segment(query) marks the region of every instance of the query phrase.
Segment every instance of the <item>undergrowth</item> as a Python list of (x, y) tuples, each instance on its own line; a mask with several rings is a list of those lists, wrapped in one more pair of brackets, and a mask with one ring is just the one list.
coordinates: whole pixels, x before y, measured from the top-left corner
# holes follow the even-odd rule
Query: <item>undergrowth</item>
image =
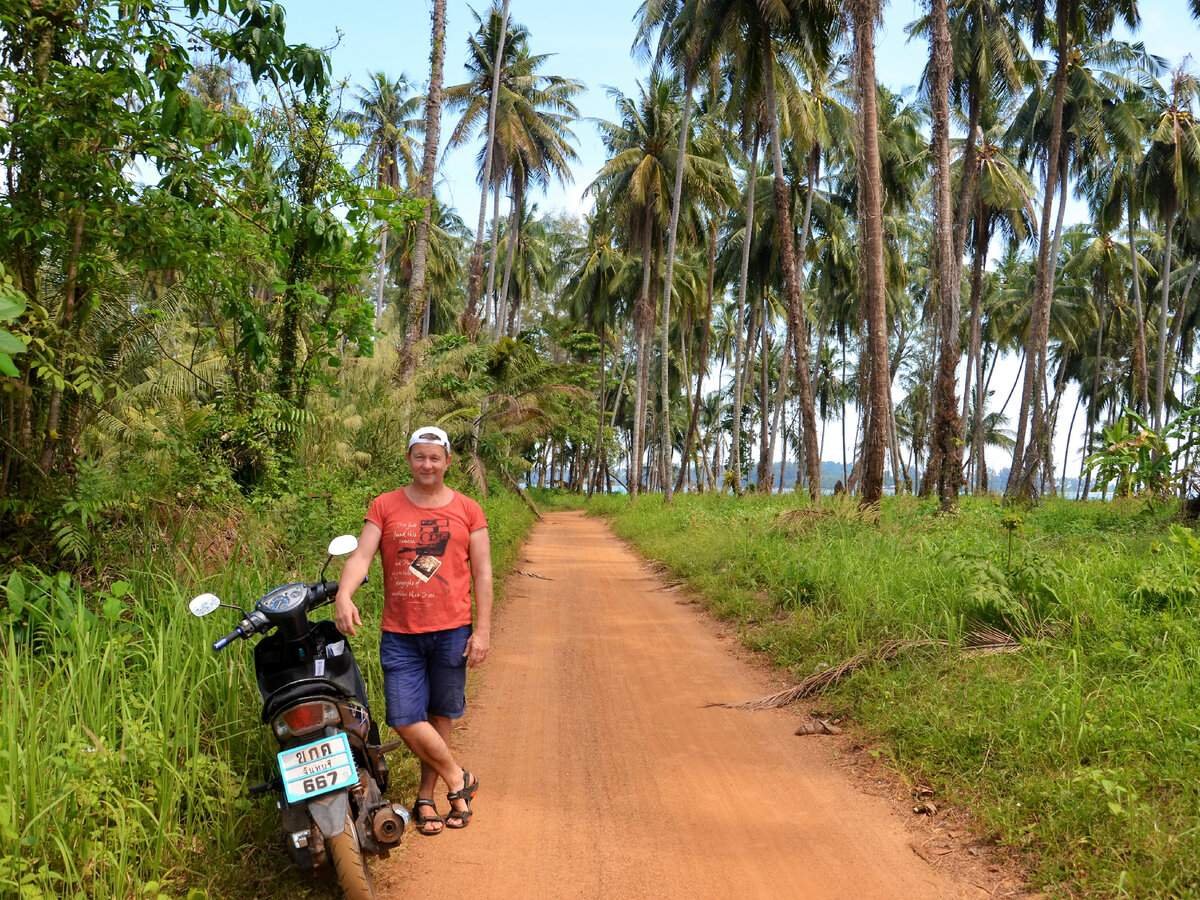
[(878, 516), (864, 516), (850, 503), (827, 498), (817, 510), (789, 498), (685, 496), (665, 508), (660, 498), (594, 497), (587, 509), (611, 517), (617, 533), (665, 564), (705, 597), (714, 613), (740, 623), (745, 642), (802, 678), (891, 638), (937, 637), (954, 645), (973, 627), (988, 625), (1020, 639), (1022, 652), (984, 657), (935, 650), (891, 665), (868, 666), (821, 701), (856, 719), (900, 770), (933, 785), (951, 802), (969, 806), (987, 834), (1026, 852), (1036, 885), (1055, 895), (1101, 897), (1180, 897), (1200, 894), (1200, 538), (1174, 521), (1171, 505), (1052, 502), (1014, 512), (991, 500), (965, 499), (957, 516), (943, 517), (932, 503), (889, 497)]

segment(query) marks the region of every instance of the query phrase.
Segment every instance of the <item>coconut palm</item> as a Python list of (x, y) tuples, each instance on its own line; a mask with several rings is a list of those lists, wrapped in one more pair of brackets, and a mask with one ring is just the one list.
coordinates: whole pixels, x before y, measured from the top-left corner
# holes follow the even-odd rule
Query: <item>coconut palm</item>
[(1151, 142), (1141, 167), (1141, 181), (1148, 205), (1152, 206), (1162, 226), (1165, 242), (1160, 280), (1161, 298), (1159, 307), (1153, 419), (1155, 428), (1159, 428), (1165, 419), (1167, 370), (1166, 364), (1174, 233), (1180, 213), (1190, 213), (1194, 204), (1200, 201), (1200, 126), (1196, 119), (1196, 105), (1200, 95), (1200, 81), (1181, 68), (1173, 74), (1168, 104), (1159, 113), (1157, 122), (1151, 134)]
[(519, 239), (509, 242), (493, 327), (493, 335), (501, 333), (510, 319), (516, 321), (515, 311), (510, 315), (507, 308), (509, 283), (521, 231), (519, 224), (525, 220), (528, 191), (533, 187), (544, 187), (553, 179), (565, 185), (571, 180), (570, 165), (577, 160), (570, 123), (579, 116), (572, 98), (584, 88), (579, 82), (558, 76), (540, 74), (536, 71), (544, 57), (534, 60), (524, 53), (514, 61), (513, 70), (529, 73), (501, 86), (501, 100), (496, 110), (494, 144), (494, 177), (507, 179), (512, 203), (509, 231)]
[[(1020, 0), (1018, 10), (1031, 24), (1035, 44), (1044, 44), (1053, 36), (1055, 48), (1055, 64), (1049, 113), (1049, 130), (1044, 157), (1046, 174), (1039, 234), (1033, 311), (1026, 337), (1026, 370), (1023, 384), (1014, 455), (1007, 493), (1012, 496), (1028, 497), (1033, 495), (1038, 469), (1046, 455), (1044, 449), (1050, 441), (1042, 396), (1046, 379), (1050, 313), (1056, 259), (1052, 253), (1051, 232), (1055, 195), (1067, 184), (1063, 151), (1064, 120), (1069, 70), (1080, 46), (1105, 37), (1120, 18), (1130, 28), (1136, 27), (1138, 20), (1137, 1), (1131, 0), (1056, 0), (1054, 29), (1047, 29), (1047, 0)], [(1065, 202), (1064, 197), (1059, 200), (1060, 209)]]
[[(345, 121), (357, 130), (357, 138), (365, 147), (357, 168), (365, 174), (369, 173), (376, 188), (398, 191), (402, 184), (413, 185), (417, 179), (417, 144), (415, 136), (422, 122), (417, 115), (421, 102), (404, 74), (393, 80), (381, 71), (370, 74), (369, 86), (358, 88), (355, 97), (359, 109), (345, 113)], [(389, 229), (385, 221), (380, 233), (380, 247), (377, 273), (375, 311), (377, 324), (382, 317), (389, 236)]]
[[(497, 211), (499, 203), (499, 186), (493, 182), (493, 162), (495, 126), (503, 72), (508, 65), (515, 46), (527, 40), (528, 32), (519, 25), (510, 36), (509, 0), (503, 0), (500, 8), (493, 7), (485, 24), (475, 12), (477, 29), (469, 40), (469, 52), (466, 66), (472, 77), (465, 89), (469, 102), (450, 145), (456, 144), (455, 137), (466, 131), (484, 116), (485, 141), (480, 176), (481, 194), (478, 221), (469, 267), (467, 302), (463, 320), (464, 329), (472, 339), (477, 335), (479, 326), (478, 310), (483, 260), (483, 240), (488, 190), (495, 190)], [(494, 214), (493, 232), (492, 277), (495, 271), (495, 234), (498, 228), (498, 214)]]
[(431, 11), (431, 42), (429, 87), (426, 96), (423, 155), (420, 180), (416, 196), (426, 203), (416, 232), (409, 295), (408, 321), (399, 357), (398, 373), (402, 381), (409, 381), (415, 368), (414, 344), (420, 338), (427, 302), (427, 259), (429, 247), (429, 231), (432, 218), (432, 202), (440, 136), (446, 22), (446, 0), (433, 0)]
[[(620, 118), (618, 122), (604, 121), (597, 123), (610, 156), (587, 191), (601, 195), (621, 219), (628, 248), (641, 256), (641, 285), (634, 315), (638, 386), (633, 435), (631, 491), (640, 490), (646, 412), (649, 401), (649, 346), (653, 333), (656, 303), (653, 294), (652, 274), (663, 250), (656, 239), (670, 215), (669, 202), (677, 158), (673, 152), (681, 123), (681, 87), (677, 80), (653, 74), (645, 85), (639, 83), (637, 97), (629, 97), (611, 88)], [(717, 207), (726, 189), (728, 168), (715, 160), (692, 154), (684, 155), (684, 192), (700, 204)]]

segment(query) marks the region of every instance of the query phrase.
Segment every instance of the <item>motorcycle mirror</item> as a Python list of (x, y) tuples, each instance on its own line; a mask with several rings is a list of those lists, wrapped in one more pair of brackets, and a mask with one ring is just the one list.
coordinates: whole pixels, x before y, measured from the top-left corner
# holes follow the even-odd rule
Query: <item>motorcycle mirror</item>
[(204, 593), (193, 598), (189, 603), (189, 609), (192, 615), (199, 617), (204, 617), (211, 613), (221, 606), (221, 601), (215, 594), (209, 593)]
[(330, 543), (328, 547), (328, 553), (331, 557), (347, 555), (354, 552), (358, 546), (358, 541), (353, 535), (345, 534), (334, 538)]

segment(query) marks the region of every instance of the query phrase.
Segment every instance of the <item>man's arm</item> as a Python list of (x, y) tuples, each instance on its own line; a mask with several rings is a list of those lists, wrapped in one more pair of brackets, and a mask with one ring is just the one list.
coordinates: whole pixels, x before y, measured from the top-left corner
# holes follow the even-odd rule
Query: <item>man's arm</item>
[(475, 616), (472, 633), (465, 652), (470, 666), (477, 666), (485, 660), (490, 649), (490, 635), (493, 600), (493, 582), (488, 531), (486, 527), (470, 533), (469, 552), (474, 590), (475, 608)]
[(381, 540), (381, 529), (373, 523), (366, 522), (359, 538), (358, 548), (349, 557), (344, 565), (340, 579), (334, 609), (334, 621), (339, 631), (348, 636), (353, 637), (362, 622), (359, 611), (352, 598), (368, 572)]

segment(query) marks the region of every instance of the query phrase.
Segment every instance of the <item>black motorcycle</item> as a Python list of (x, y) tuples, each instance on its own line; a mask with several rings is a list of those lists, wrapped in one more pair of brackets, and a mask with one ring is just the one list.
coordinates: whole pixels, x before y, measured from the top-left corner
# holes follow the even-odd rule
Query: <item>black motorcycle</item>
[[(255, 674), (263, 702), (262, 721), (269, 724), (280, 747), (271, 779), (250, 789), (252, 794), (278, 791), (284, 841), (294, 863), (307, 870), (321, 869), (331, 863), (347, 900), (366, 900), (375, 896), (365, 856), (384, 855), (401, 840), (409, 815), (406, 809), (385, 800), (389, 771), (384, 756), (399, 744), (381, 745), (378, 726), (370, 715), (364, 682), (347, 640), (330, 620), (310, 622), (308, 614), (336, 599), (337, 581), (324, 581), (325, 567), (317, 582), (285, 584), (260, 597), (249, 614), (209, 593), (198, 596), (188, 604), (193, 616), (205, 616), (220, 607), (235, 609), (243, 616), (237, 628), (214, 643), (214, 651), (221, 651), (235, 640), (265, 635), (254, 647)], [(357, 539), (345, 534), (330, 542), (327, 562), (357, 549)]]

